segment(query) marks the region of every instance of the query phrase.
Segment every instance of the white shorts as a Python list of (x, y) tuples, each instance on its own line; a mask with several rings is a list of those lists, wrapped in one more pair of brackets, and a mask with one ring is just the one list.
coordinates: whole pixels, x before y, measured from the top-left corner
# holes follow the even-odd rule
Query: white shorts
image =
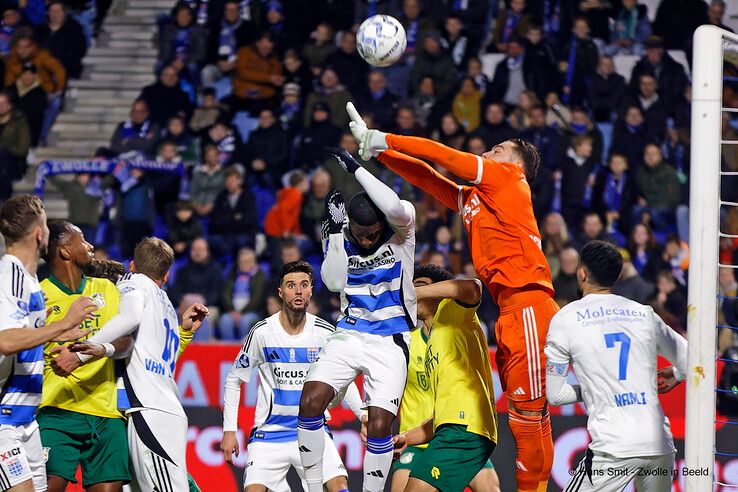
[(626, 458), (618, 458), (607, 454), (597, 453), (587, 450), (585, 457), (580, 463), (575, 474), (563, 492), (611, 492), (621, 491), (632, 481), (638, 491), (659, 492), (671, 492), (674, 478), (674, 454)]
[(410, 339), (409, 333), (383, 336), (338, 328), (329, 335), (317, 361), (311, 365), (305, 381), (318, 381), (331, 385), (338, 394), (362, 372), (364, 376), (364, 390), (366, 407), (380, 407), (396, 415), (404, 390), (407, 378), (408, 350)]
[(162, 492), (177, 492), (189, 490), (186, 464), (186, 440), (188, 425), (187, 419), (169, 413), (151, 409), (146, 409), (129, 413), (127, 430), (129, 451), (132, 470), (131, 490), (148, 492), (155, 490)]
[(47, 455), (41, 443), (40, 434), (36, 420), (28, 424), (19, 426), (7, 425), (0, 425), (0, 491), (5, 491), (28, 480), (32, 480), (35, 492), (47, 490), (47, 482), (45, 464), (47, 459)]
[[(268, 490), (278, 492), (290, 492), (290, 488), (286, 478), (290, 467), (294, 467), (303, 482), (303, 488), (307, 491), (307, 485), (304, 481), (304, 475), (297, 441), (281, 442), (272, 442), (256, 440), (249, 443), (247, 450), (247, 462), (244, 473), (244, 487), (256, 484), (265, 486)], [(342, 476), (347, 477), (347, 472), (333, 441), (326, 431), (323, 462), (324, 478), (324, 484), (335, 477)]]

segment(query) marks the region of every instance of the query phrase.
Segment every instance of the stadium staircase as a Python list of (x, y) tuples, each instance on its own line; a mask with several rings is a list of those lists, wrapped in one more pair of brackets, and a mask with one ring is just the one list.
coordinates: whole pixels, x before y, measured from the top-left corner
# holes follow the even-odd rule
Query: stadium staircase
[[(36, 164), (48, 159), (83, 159), (92, 157), (96, 148), (107, 145), (117, 123), (127, 118), (131, 102), (140, 92), (142, 87), (156, 80), (153, 71), (156, 58), (156, 49), (153, 41), (156, 30), (156, 18), (158, 14), (167, 12), (173, 4), (173, 0), (115, 0), (103, 25), (103, 31), (83, 59), (84, 70), (80, 80), (71, 80), (66, 95), (64, 111), (59, 115), (52, 130), (47, 147), (33, 149), (29, 158), (29, 169), (23, 181), (15, 185), (16, 192), (33, 192)], [(65, 201), (49, 184), (44, 201), (50, 218), (67, 218), (67, 205)]]

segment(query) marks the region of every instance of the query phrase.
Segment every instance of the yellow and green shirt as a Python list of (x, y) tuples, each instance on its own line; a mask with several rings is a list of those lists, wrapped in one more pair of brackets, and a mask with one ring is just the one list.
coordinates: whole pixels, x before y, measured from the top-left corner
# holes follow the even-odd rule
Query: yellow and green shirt
[(429, 383), (429, 392), (434, 401), (433, 410), (433, 430), (443, 424), (457, 424), (467, 426), (467, 431), (483, 436), (497, 443), (497, 420), (492, 375), (487, 342), (476, 313), (477, 306), (466, 307), (451, 299), (443, 299), (439, 305), (433, 323), (425, 356), (425, 368)]
[[(52, 371), (50, 349), (60, 345), (68, 345), (74, 342), (51, 342), (45, 344), (44, 350), (45, 360), (41, 408), (48, 406), (90, 415), (112, 418), (123, 418), (119, 410), (117, 394), (118, 388), (114, 359), (104, 357), (93, 359), (79, 367), (68, 377), (58, 376)], [(118, 313), (120, 295), (115, 285), (110, 280), (83, 276), (80, 285), (76, 291), (72, 291), (56, 278), (51, 275), (40, 284), (47, 300), (46, 305), (52, 309), (46, 320), (47, 324), (60, 320), (65, 316), (73, 302), (82, 295), (91, 297), (98, 307), (94, 314), (94, 319), (82, 321), (83, 328), (93, 330), (86, 338), (90, 337), (100, 329)], [(192, 341), (193, 333), (184, 331), (180, 328), (179, 356)]]
[[(422, 327), (410, 332), (410, 340), (408, 374), (407, 381), (402, 399), (400, 411), (400, 433), (405, 432), (419, 426), (433, 415), (433, 399), (429, 391), (429, 385), (424, 362), (428, 339), (425, 334)], [(427, 447), (426, 443), (417, 447)]]

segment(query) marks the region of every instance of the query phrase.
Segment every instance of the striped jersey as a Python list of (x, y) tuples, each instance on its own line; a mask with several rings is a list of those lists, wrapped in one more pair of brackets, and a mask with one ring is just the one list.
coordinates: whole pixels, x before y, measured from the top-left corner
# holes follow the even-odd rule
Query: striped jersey
[[(402, 203), (411, 213), (412, 219), (405, 227), (394, 227), (387, 230), (384, 243), (374, 252), (365, 256), (349, 241), (344, 238), (344, 248), (348, 258), (346, 287), (341, 293), (341, 310), (343, 315), (335, 325), (339, 328), (385, 336), (406, 332), (415, 327), (417, 322), (415, 289), (412, 282), (414, 270), (415, 246), (415, 211), (413, 205), (403, 199)], [(333, 261), (329, 253), (325, 261)]]
[(329, 335), (336, 329), (327, 321), (307, 313), (303, 331), (297, 335), (290, 335), (282, 327), (278, 312), (253, 326), (227, 377), (224, 401), (224, 431), (236, 431), (240, 384), (249, 381), (254, 371), (258, 371), (260, 381), (251, 440), (281, 442), (297, 440), (297, 418), (302, 387), (310, 365), (316, 360)]
[(178, 388), (174, 379), (174, 371), (179, 352), (180, 341), (178, 316), (167, 295), (156, 283), (144, 274), (128, 273), (121, 278), (117, 285), (120, 295), (120, 314), (134, 306), (137, 313), (129, 313), (141, 320), (133, 334), (135, 341), (132, 353), (126, 361), (123, 376), (126, 393), (131, 407), (128, 412), (146, 409), (154, 409), (186, 418), (179, 396)]
[[(0, 355), (0, 425), (24, 425), (34, 421), (37, 408), (41, 402), (44, 364), (43, 357), (43, 344), (8, 356)], [(38, 328), (45, 326), (46, 313), (44, 296), (37, 277), (28, 273), (19, 259), (12, 255), (6, 253), (0, 260), (0, 330), (23, 327)]]

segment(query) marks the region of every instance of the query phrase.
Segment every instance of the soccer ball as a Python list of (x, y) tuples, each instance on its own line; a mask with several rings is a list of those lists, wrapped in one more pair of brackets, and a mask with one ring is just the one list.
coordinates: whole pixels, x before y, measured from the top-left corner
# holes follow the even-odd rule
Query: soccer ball
[(406, 48), (407, 40), (405, 30), (398, 20), (388, 15), (374, 15), (363, 22), (360, 26), (357, 33), (357, 50), (362, 58), (371, 65), (378, 67), (386, 67), (394, 63), (401, 58)]

